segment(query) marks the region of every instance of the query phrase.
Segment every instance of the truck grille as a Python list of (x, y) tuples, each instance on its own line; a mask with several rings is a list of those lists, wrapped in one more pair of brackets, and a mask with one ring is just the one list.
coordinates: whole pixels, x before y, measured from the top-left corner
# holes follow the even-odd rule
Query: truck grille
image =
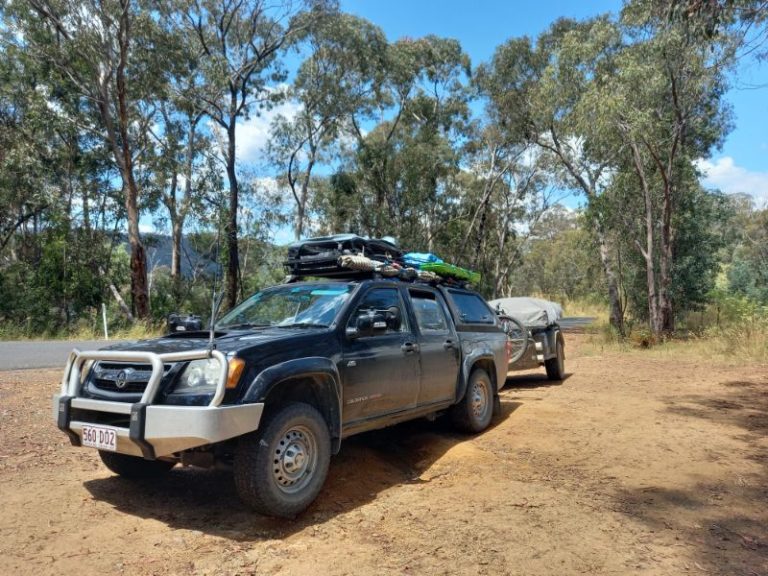
[[(152, 373), (151, 365), (143, 363), (108, 362), (102, 361), (95, 364), (92, 373), (92, 385), (99, 390), (116, 393), (143, 393), (147, 385)], [(164, 378), (168, 373), (173, 365), (168, 363), (164, 367)]]

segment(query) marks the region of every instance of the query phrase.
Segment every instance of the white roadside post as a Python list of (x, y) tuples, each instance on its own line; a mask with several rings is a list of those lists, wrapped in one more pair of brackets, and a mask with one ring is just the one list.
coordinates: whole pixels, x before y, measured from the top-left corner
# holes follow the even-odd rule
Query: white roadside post
[(103, 322), (104, 336), (105, 340), (109, 340), (108, 334), (107, 319), (106, 311), (106, 307), (105, 303), (102, 303), (102, 312)]

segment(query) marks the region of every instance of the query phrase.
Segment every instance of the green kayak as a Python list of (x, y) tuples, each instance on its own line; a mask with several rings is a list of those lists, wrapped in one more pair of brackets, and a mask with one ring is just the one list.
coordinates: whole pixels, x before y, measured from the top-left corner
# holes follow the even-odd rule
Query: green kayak
[(479, 283), (481, 276), (480, 274), (460, 267), (445, 263), (427, 263), (420, 266), (421, 270), (432, 272), (442, 277), (465, 281), (475, 284)]

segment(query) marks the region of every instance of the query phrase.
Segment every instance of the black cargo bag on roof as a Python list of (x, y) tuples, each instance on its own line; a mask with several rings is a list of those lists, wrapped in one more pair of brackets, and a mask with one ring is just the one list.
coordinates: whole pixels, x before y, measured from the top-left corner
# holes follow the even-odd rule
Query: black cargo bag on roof
[(369, 258), (383, 262), (399, 262), (402, 258), (402, 252), (393, 244), (387, 241), (379, 239), (368, 239), (352, 234), (344, 234), (331, 236), (312, 238), (291, 244), (288, 249), (288, 257), (285, 264), (292, 276), (343, 277), (361, 273), (340, 266), (338, 260), (342, 255), (363, 255)]

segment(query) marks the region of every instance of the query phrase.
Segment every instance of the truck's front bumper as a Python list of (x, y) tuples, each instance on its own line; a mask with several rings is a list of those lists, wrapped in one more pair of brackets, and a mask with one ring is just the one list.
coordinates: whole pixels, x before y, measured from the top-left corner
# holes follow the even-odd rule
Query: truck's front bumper
[[(255, 430), (259, 427), (264, 405), (260, 403), (240, 405), (221, 405), (227, 380), (227, 360), (221, 352), (204, 350), (169, 354), (157, 354), (145, 352), (98, 351), (82, 352), (75, 350), (69, 357), (62, 382), (61, 393), (53, 397), (53, 416), (58, 427), (68, 435), (73, 445), (83, 445), (83, 427), (92, 426), (111, 429), (116, 434), (116, 452), (152, 459), (170, 456), (181, 451), (231, 439)], [(216, 357), (222, 368), (215, 393), (208, 406), (177, 406), (154, 404), (163, 371), (163, 362), (186, 361), (208, 357)], [(152, 375), (140, 401), (136, 403), (90, 399), (80, 396), (82, 384), (82, 367), (87, 360), (132, 361), (146, 362), (152, 366)]]
[[(107, 426), (117, 433), (117, 452), (151, 459), (167, 456), (185, 450), (231, 439), (256, 430), (259, 425), (264, 406), (260, 403), (234, 406), (178, 406), (150, 405), (133, 410), (134, 404), (111, 402), (57, 395), (53, 399), (56, 421), (59, 428), (68, 434), (73, 445), (82, 446), (82, 430), (84, 425), (101, 425), (95, 416), (106, 413), (130, 416), (129, 426)], [(89, 413), (95, 418), (88, 418)]]

